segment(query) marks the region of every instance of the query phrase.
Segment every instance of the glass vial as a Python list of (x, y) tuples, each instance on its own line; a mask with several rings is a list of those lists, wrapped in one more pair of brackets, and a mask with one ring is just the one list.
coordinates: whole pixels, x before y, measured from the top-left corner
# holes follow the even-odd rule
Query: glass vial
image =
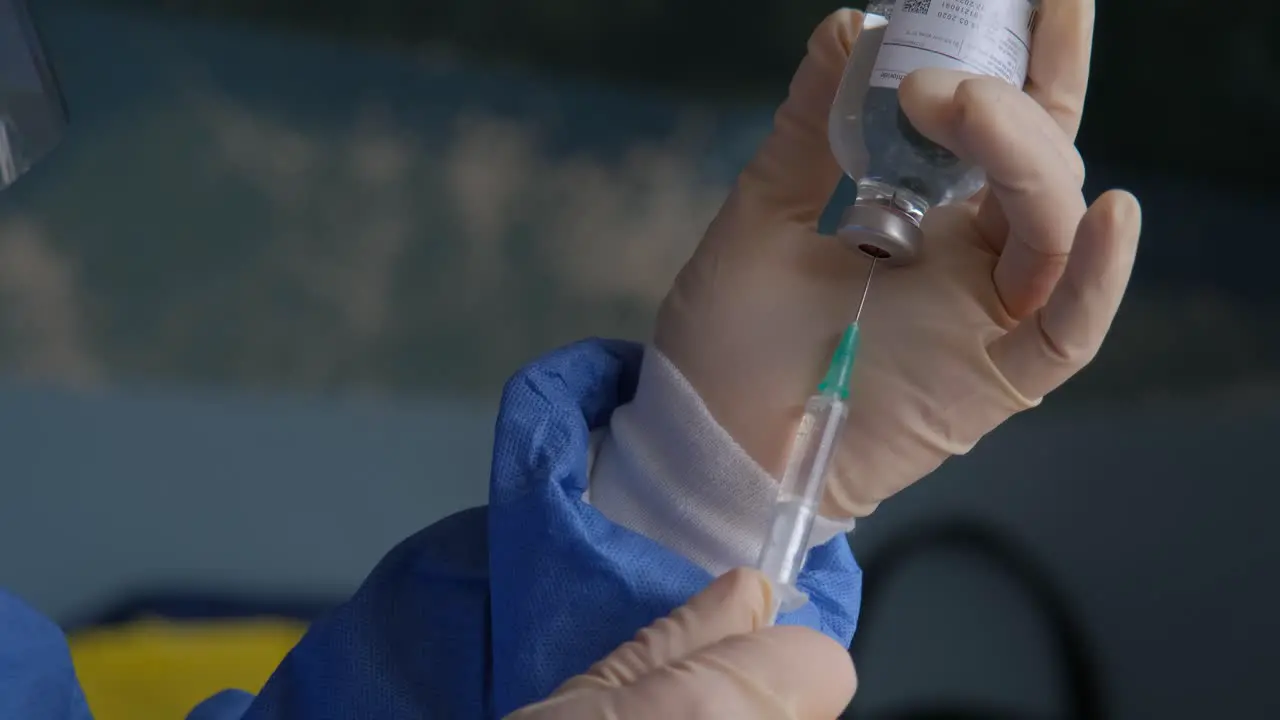
[(862, 31), (855, 43), (831, 109), (828, 130), (832, 152), (845, 173), (858, 183), (856, 202), (845, 211), (837, 234), (842, 241), (891, 265), (913, 262), (923, 249), (922, 219), (929, 207), (970, 197), (984, 182), (984, 173), (915, 131), (900, 108), (897, 89), (907, 74), (922, 68), (943, 68), (999, 77), (1020, 88), (1025, 84), (1030, 54), (1031, 32), (1039, 0), (872, 0), (867, 4)]

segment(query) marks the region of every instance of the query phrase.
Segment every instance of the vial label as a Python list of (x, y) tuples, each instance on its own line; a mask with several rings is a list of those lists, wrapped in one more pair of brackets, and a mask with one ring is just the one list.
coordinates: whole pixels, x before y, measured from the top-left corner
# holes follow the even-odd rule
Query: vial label
[(1030, 36), (1035, 13), (1033, 3), (1028, 0), (900, 0), (889, 20), (870, 80), (870, 87), (897, 89), (907, 74), (922, 68), (942, 68), (998, 77), (1018, 87), (1025, 83), (1029, 58)]

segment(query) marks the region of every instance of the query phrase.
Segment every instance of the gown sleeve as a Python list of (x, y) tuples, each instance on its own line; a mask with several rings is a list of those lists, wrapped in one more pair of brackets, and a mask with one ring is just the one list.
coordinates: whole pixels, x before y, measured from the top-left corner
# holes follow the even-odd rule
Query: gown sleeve
[[(488, 505), (447, 517), (401, 543), (380, 562), (352, 598), (312, 626), (256, 696), (232, 689), (210, 698), (190, 713), (191, 720), (315, 720), (447, 718), (457, 720), (498, 718), (550, 694), (561, 682), (583, 671), (655, 619), (681, 605), (713, 578), (708, 570), (642, 534), (610, 521), (587, 501), (593, 432), (606, 427), (613, 412), (635, 395), (644, 348), (631, 343), (589, 339), (554, 352), (524, 368), (507, 383), (497, 419)], [(0, 593), (0, 717), (30, 720), (82, 720), (90, 718), (59, 629), (31, 610)], [(857, 620), (861, 576), (843, 535), (811, 550), (799, 583), (812, 602), (779, 622), (811, 626), (848, 645)]]

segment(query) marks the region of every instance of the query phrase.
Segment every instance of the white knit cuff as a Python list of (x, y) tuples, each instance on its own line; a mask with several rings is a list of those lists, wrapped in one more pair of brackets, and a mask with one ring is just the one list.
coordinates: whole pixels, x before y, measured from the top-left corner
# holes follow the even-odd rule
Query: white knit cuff
[[(587, 501), (613, 522), (648, 537), (717, 575), (733, 568), (756, 564), (777, 495), (777, 482), (744, 451), (713, 418), (699, 396), (675, 366), (654, 347), (646, 349), (635, 399), (615, 411), (608, 430), (600, 437), (591, 470)], [(819, 545), (853, 529), (853, 521), (839, 522), (819, 517), (812, 532), (810, 547)]]

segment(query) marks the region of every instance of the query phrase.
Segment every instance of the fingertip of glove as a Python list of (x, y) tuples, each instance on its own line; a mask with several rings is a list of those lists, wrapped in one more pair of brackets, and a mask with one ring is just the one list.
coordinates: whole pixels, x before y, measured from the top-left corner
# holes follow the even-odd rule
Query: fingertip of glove
[(1141, 204), (1136, 196), (1127, 190), (1119, 189), (1112, 189), (1102, 194), (1094, 203), (1095, 207), (1101, 206), (1106, 208), (1108, 225), (1139, 235), (1142, 225), (1142, 211)]
[[(826, 717), (844, 710), (856, 692), (858, 679), (853, 660), (847, 648), (826, 635), (810, 628), (799, 626), (775, 626), (752, 635), (729, 641), (729, 644), (740, 644), (738, 651), (742, 653), (768, 657), (755, 667), (744, 659), (738, 666), (749, 674), (754, 670), (759, 672), (772, 665), (771, 676), (785, 680), (788, 674), (792, 674), (790, 688), (800, 690), (799, 697), (790, 698), (808, 706), (802, 717)], [(751, 648), (758, 643), (764, 647)]]
[(802, 655), (824, 661), (818, 664), (831, 666), (839, 670), (847, 670), (849, 679), (853, 680), (855, 674), (852, 659), (847, 648), (826, 635), (811, 628), (797, 625), (780, 625), (760, 631), (769, 636), (775, 636), (775, 641), (783, 645), (803, 650)]
[(742, 604), (750, 613), (752, 629), (757, 629), (764, 626), (773, 601), (773, 587), (765, 576), (757, 570), (748, 568), (736, 568), (724, 574), (713, 583), (713, 588), (709, 588), (709, 592), (714, 593), (718, 602)]
[(861, 11), (848, 8), (841, 8), (828, 15), (819, 25), (811, 36), (809, 43), (809, 53), (814, 55), (818, 51), (824, 51), (829, 48), (838, 47), (843, 57), (847, 58), (861, 28), (863, 15)]

